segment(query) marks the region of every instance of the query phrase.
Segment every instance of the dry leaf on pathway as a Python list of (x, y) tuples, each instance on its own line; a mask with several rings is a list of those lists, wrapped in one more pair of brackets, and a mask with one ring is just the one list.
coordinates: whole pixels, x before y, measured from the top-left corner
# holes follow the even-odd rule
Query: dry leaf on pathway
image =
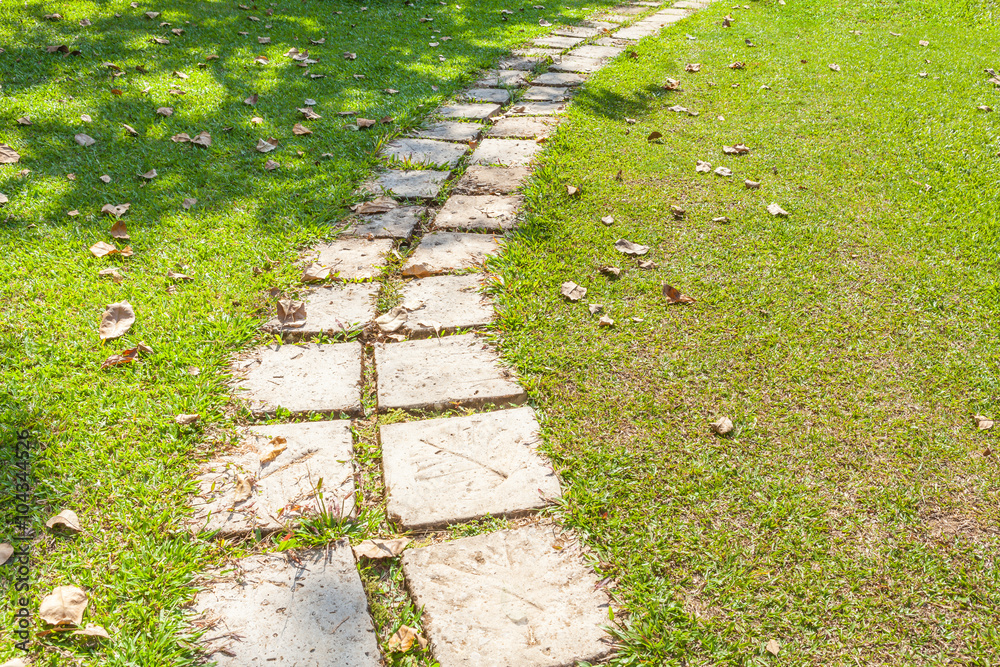
[(830, 64), (829, 66), (830, 70), (837, 72), (841, 71), (840, 65), (836, 64)]
[(186, 210), (188, 210), (197, 204), (198, 200), (195, 198), (185, 198), (182, 202), (182, 207)]
[(578, 301), (586, 295), (587, 289), (571, 281), (569, 281), (562, 284), (559, 292), (565, 297), (571, 301)]
[(126, 240), (130, 239), (130, 237), (126, 225), (123, 221), (119, 220), (113, 224), (109, 234), (114, 238)]
[(287, 327), (294, 328), (303, 326), (306, 321), (306, 310), (304, 301), (280, 300), (277, 304), (277, 317), (282, 326)]
[(387, 643), (387, 649), (392, 652), (403, 652), (408, 651), (416, 641), (422, 649), (427, 647), (427, 640), (420, 635), (417, 629), (404, 625), (402, 625), (389, 639)]
[(780, 644), (776, 640), (772, 639), (767, 642), (765, 649), (773, 655), (777, 656), (780, 650)]
[(168, 117), (173, 115), (173, 108), (169, 107), (158, 107), (155, 113), (163, 116)]
[(721, 417), (710, 425), (712, 431), (719, 435), (726, 435), (733, 431), (734, 427), (733, 423), (728, 417)]
[(88, 147), (96, 143), (94, 139), (88, 135), (83, 133), (79, 133), (74, 136), (74, 140), (81, 146)]
[(649, 246), (638, 244), (624, 239), (620, 239), (614, 243), (615, 249), (624, 254), (633, 256), (644, 255), (650, 250)]
[(613, 319), (605, 315), (600, 318), (597, 324), (602, 327), (612, 327), (615, 323)]
[(314, 133), (310, 129), (304, 126), (300, 123), (295, 123), (292, 128), (293, 134), (298, 135), (308, 135)]
[(259, 453), (259, 462), (262, 464), (271, 462), (278, 457), (281, 453), (287, 449), (287, 439), (281, 436), (275, 436), (268, 443), (266, 451)]
[(790, 214), (776, 203), (772, 203), (767, 206), (767, 212), (774, 216), (786, 217)]
[(0, 144), (0, 164), (10, 164), (17, 163), (21, 156), (12, 148), (5, 144)]
[(109, 340), (117, 338), (125, 334), (135, 321), (135, 312), (131, 305), (126, 301), (110, 304), (107, 309), (102, 315), (101, 322), (99, 326), (99, 333), (101, 340)]
[(974, 420), (979, 431), (980, 430), (991, 430), (994, 426), (994, 420), (993, 420), (981, 415), (975, 415)]
[(668, 284), (664, 284), (662, 291), (663, 296), (664, 296), (669, 304), (690, 304), (695, 302), (695, 299), (682, 293), (676, 288)]
[(77, 625), (81, 624), (84, 612), (88, 605), (87, 594), (81, 589), (74, 586), (58, 586), (42, 600), (39, 611), (39, 616), (47, 623), (51, 625), (60, 625), (64, 624)]
[(264, 169), (267, 171), (272, 171), (280, 167), (280, 164), (275, 161), (269, 158), (264, 165)]
[(211, 136), (207, 131), (203, 131), (197, 135), (190, 140), (193, 145), (198, 145), (203, 147), (207, 147), (211, 146)]
[(175, 416), (174, 420), (178, 425), (183, 426), (191, 425), (197, 422), (200, 418), (200, 414), (180, 414)]
[(267, 153), (276, 149), (279, 143), (277, 139), (273, 138), (266, 139), (259, 139), (255, 147), (258, 152), (263, 153)]
[(234, 502), (242, 502), (248, 499), (252, 496), (253, 484), (253, 478), (247, 476), (239, 475), (236, 480), (233, 498)]
[(0, 543), (0, 567), (4, 564), (12, 557), (14, 553), (14, 549), (12, 545), (8, 543)]
[(685, 66), (685, 71), (694, 73), (700, 71), (701, 67), (701, 63), (690, 63)]
[(401, 306), (397, 306), (375, 319), (375, 322), (383, 333), (390, 333), (398, 330), (408, 321), (408, 310)]
[(147, 180), (151, 180), (158, 176), (156, 169), (152, 169), (140, 175), (140, 177)]
[(168, 279), (175, 280), (184, 280), (189, 281), (193, 279), (189, 276), (181, 273), (175, 272), (172, 270), (168, 270), (166, 276)]
[(101, 212), (107, 215), (111, 215), (117, 218), (119, 218), (127, 212), (130, 207), (130, 203), (126, 203), (115, 206), (106, 203), (101, 209)]
[(51, 517), (44, 525), (50, 529), (57, 527), (63, 528), (71, 532), (77, 533), (82, 532), (78, 517), (74, 511), (66, 509), (55, 516)]
[(106, 630), (101, 626), (88, 623), (85, 628), (69, 633), (73, 636), (79, 636), (103, 638), (110, 639), (110, 637)]
[(730, 177), (734, 174), (729, 168), (720, 166), (715, 169), (714, 172), (717, 176), (726, 177)]
[(302, 113), (303, 117), (307, 120), (317, 120), (323, 117), (317, 113), (310, 108), (306, 107), (298, 108), (298, 111)]
[(118, 354), (110, 355), (101, 365), (102, 370), (109, 367), (127, 364), (136, 361), (140, 350), (138, 346), (134, 348), (127, 349)]
[(661, 138), (663, 136), (660, 132), (656, 131), (652, 131), (647, 137), (647, 141), (653, 141), (653, 140)]
[(703, 173), (709, 173), (712, 169), (712, 165), (707, 162), (699, 160), (696, 164), (695, 171)]
[(411, 541), (409, 538), (399, 538), (390, 540), (365, 540), (352, 548), (356, 558), (382, 559), (398, 556)]
[(300, 279), (303, 282), (316, 282), (324, 280), (330, 275), (331, 269), (318, 263), (313, 262), (305, 268)]

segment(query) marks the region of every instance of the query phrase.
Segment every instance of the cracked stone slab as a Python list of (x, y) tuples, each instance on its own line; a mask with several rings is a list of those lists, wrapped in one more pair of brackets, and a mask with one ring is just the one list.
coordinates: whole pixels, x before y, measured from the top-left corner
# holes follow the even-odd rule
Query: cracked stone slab
[(510, 100), (510, 92), (504, 89), (492, 88), (473, 88), (464, 91), (459, 95), (465, 99), (479, 102), (503, 104)]
[(607, 46), (587, 45), (574, 50), (570, 55), (581, 57), (599, 59), (608, 59), (616, 57), (624, 51), (624, 48), (617, 46)]
[[(238, 451), (205, 464), (197, 479), (199, 491), (192, 503), (194, 514), (186, 524), (195, 531), (216, 532), (225, 537), (244, 535), (254, 531), (273, 532), (284, 528), (290, 521), (318, 514), (316, 491), (319, 481), (328, 508), (339, 516), (349, 516), (355, 507), (354, 495), (353, 442), (350, 421), (343, 420), (284, 424), (250, 427), (243, 436)], [(273, 459), (268, 457), (281, 447), (285, 447)], [(285, 442), (272, 444), (276, 438), (284, 438)]]
[(547, 58), (543, 56), (514, 56), (501, 60), (497, 65), (497, 69), (506, 69), (513, 70), (530, 71), (535, 69), (545, 62)]
[(523, 184), (529, 174), (529, 169), (522, 167), (490, 167), (479, 165), (473, 165), (468, 168), (452, 190), (454, 194), (478, 195), (491, 194), (509, 194), (517, 191)]
[(524, 140), (488, 138), (481, 142), (474, 152), (470, 160), (470, 164), (513, 166), (526, 166), (532, 161), (535, 155), (541, 151), (543, 145), (531, 140)]
[(498, 251), (498, 241), (493, 235), (483, 234), (440, 232), (434, 232), (424, 236), (414, 252), (408, 259), (402, 270), (402, 275), (406, 277), (421, 277), (466, 269), (481, 268), (488, 256), (495, 255)]
[(313, 412), (359, 414), (361, 410), (361, 374), (362, 348), (359, 342), (333, 344), (275, 345), (257, 348), (246, 358), (233, 364), (233, 385), (235, 397), (245, 401), (254, 415), (272, 415), (280, 407), (294, 414)]
[(456, 121), (444, 121), (446, 122), (435, 123), (427, 127), (416, 132), (416, 136), (422, 138), (458, 142), (465, 142), (477, 140), (484, 126), (477, 123), (462, 122)]
[(291, 334), (293, 338), (306, 338), (315, 337), (321, 334), (329, 335), (358, 330), (375, 318), (375, 301), (380, 285), (374, 281), (366, 283), (347, 283), (314, 288), (305, 293), (303, 297), (306, 311), (306, 320), (303, 326), (295, 329), (285, 329), (284, 333)]
[(448, 118), (460, 118), (474, 120), (485, 120), (499, 113), (501, 108), (499, 104), (456, 103), (442, 106), (437, 111), (438, 115)]
[(583, 83), (586, 79), (578, 73), (570, 72), (547, 72), (534, 79), (532, 83), (535, 85), (554, 86), (577, 86)]
[(526, 399), (526, 392), (517, 382), (511, 370), (500, 365), (498, 354), (474, 333), (376, 345), (375, 360), (378, 383), (378, 397), (379, 411), (383, 412), (395, 409), (440, 411), (455, 406), (480, 407), (490, 403), (498, 406), (522, 404)]
[(527, 101), (541, 101), (556, 102), (568, 100), (571, 94), (568, 88), (564, 87), (531, 86), (525, 92), (521, 99)]
[(510, 116), (554, 116), (566, 111), (566, 102), (528, 102), (526, 103), (517, 105), (510, 110)]
[(404, 327), (411, 337), (424, 337), (457, 330), (488, 325), (492, 321), (494, 313), (492, 301), (482, 293), (482, 274), (465, 274), (428, 277), (407, 282), (401, 290), (403, 304), (421, 304), (419, 308), (410, 312)]
[(505, 530), (405, 551), (402, 557), (404, 575), (417, 607), (424, 609), (423, 622), (436, 660), (444, 667), (572, 667), (581, 661), (597, 662), (611, 654), (612, 644), (602, 627), (609, 624), (609, 598), (600, 588), (595, 574), (585, 561), (582, 547), (573, 536), (552, 525), (535, 525), (513, 530)]
[(343, 238), (327, 243), (318, 245), (310, 255), (320, 264), (331, 269), (340, 280), (364, 280), (377, 277), (386, 263), (386, 254), (392, 250), (393, 243), (392, 239)]
[(445, 165), (451, 168), (455, 167), (468, 150), (468, 146), (464, 144), (420, 138), (400, 138), (389, 143), (382, 149), (382, 154), (390, 159), (417, 164), (434, 165)]
[(560, 36), (580, 38), (590, 38), (602, 34), (603, 30), (598, 27), (578, 26), (572, 27), (559, 27), (553, 30), (551, 34)]
[(598, 71), (605, 66), (606, 61), (599, 59), (587, 58), (571, 55), (564, 57), (559, 61), (552, 64), (550, 69), (557, 71), (584, 73), (593, 73)]
[(495, 87), (519, 87), (527, 84), (527, 78), (524, 71), (512, 69), (504, 69), (506, 70), (492, 71), (488, 72), (476, 82), (475, 86), (484, 88)]
[(530, 407), (466, 416), (386, 425), (379, 428), (385, 483), (388, 492), (387, 512), (390, 519), (409, 531), (449, 526), (489, 515), (495, 517), (517, 517), (542, 508), (561, 494), (559, 482), (549, 463), (536, 452), (541, 441), (538, 424)]
[(435, 218), (434, 224), (435, 228), (449, 230), (479, 230), (500, 231), (513, 229), (522, 199), (518, 196), (474, 195), (451, 195)]
[(432, 199), (437, 196), (443, 184), (450, 175), (450, 171), (416, 170), (387, 170), (373, 182), (366, 185), (366, 189), (378, 195), (391, 194), (399, 198), (410, 199)]
[(426, 207), (413, 206), (411, 207), (398, 207), (384, 213), (360, 216), (343, 233), (343, 237), (359, 237), (364, 238), (370, 236), (375, 238), (406, 239), (412, 235), (414, 229), (426, 212)]
[(536, 139), (542, 137), (548, 137), (558, 125), (558, 119), (547, 117), (510, 117), (501, 119), (488, 131), (487, 136), (492, 138), (519, 139)]
[(296, 561), (283, 554), (255, 555), (236, 561), (235, 571), (216, 571), (214, 580), (197, 595), (194, 611), (207, 621), (216, 621), (203, 640), (208, 659), (223, 667), (266, 667), (272, 665), (303, 667), (326, 667), (336, 655), (336, 665), (346, 667), (378, 667), (381, 663), (375, 630), (368, 612), (368, 603), (349, 542), (340, 540), (324, 549), (296, 552)]
[(538, 46), (553, 48), (563, 50), (574, 47), (585, 40), (581, 37), (574, 37), (558, 35), (549, 35), (551, 36), (534, 39), (532, 43)]

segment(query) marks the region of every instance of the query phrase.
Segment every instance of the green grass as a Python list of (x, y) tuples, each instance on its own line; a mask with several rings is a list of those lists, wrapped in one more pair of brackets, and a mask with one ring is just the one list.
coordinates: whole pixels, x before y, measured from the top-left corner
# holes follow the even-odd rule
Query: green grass
[[(271, 316), (269, 290), (295, 287), (297, 250), (332, 234), (360, 182), (376, 164), (375, 151), (392, 136), (418, 125), (432, 109), (517, 44), (547, 30), (537, 20), (573, 22), (602, 4), (569, 0), (499, 18), (500, 0), (445, 5), (428, 1), (360, 4), (338, 0), (270, 3), (241, 11), (235, 3), (181, 1), (162, 5), (118, 1), (33, 3), (0, 5), (0, 141), (21, 153), (21, 164), (0, 166), (0, 191), (11, 199), (0, 211), (0, 442), (1, 541), (9, 539), (13, 472), (8, 466), (15, 429), (31, 429), (40, 440), (34, 454), (32, 611), (54, 585), (79, 585), (90, 593), (86, 621), (103, 625), (113, 638), (89, 644), (73, 637), (39, 636), (33, 651), (37, 665), (193, 665), (199, 658), (183, 607), (191, 600), (199, 572), (254, 549), (310, 546), (345, 534), (355, 539), (387, 529), (378, 498), (365, 499), (367, 511), (350, 524), (316, 518), (284, 534), (237, 543), (190, 538), (180, 527), (195, 468), (204, 457), (229, 445), (248, 416), (229, 407), (224, 371), (231, 353), (264, 340), (258, 326)], [(93, 258), (86, 249), (109, 236), (112, 220), (99, 214), (102, 205), (126, 203), (132, 258)], [(126, 337), (101, 345), (96, 329), (105, 305), (126, 299), (135, 307), (138, 319)], [(368, 492), (379, 494), (374, 426), (361, 423), (358, 450)], [(85, 530), (77, 536), (52, 535), (43, 528), (44, 521), (65, 507), (77, 511)], [(11, 656), (14, 591), (4, 584), (0, 614), (0, 661)], [(138, 363), (100, 371), (103, 359), (143, 341), (154, 349)], [(209, 131), (213, 144), (207, 148), (171, 142), (173, 134)], [(320, 61), (304, 70), (284, 55), (293, 46)], [(391, 122), (357, 131), (344, 111)], [(279, 138), (280, 148), (265, 155), (253, 150), (259, 138)], [(309, 97), (323, 119), (306, 122), (298, 111)], [(194, 427), (177, 426), (173, 416), (197, 412), (202, 418)], [(96, 272), (116, 265), (126, 279), (117, 285)], [(77, 133), (90, 134), (97, 144), (84, 148), (73, 142)], [(172, 284), (168, 269), (191, 275), (194, 281)], [(45, 46), (62, 44), (81, 54), (46, 53)], [(314, 133), (296, 137), (291, 127), (300, 121)], [(152, 169), (160, 174), (148, 184), (136, 176)], [(185, 197), (199, 200), (189, 211), (180, 206)], [(278, 170), (264, 171), (268, 158), (281, 164)], [(175, 111), (167, 118), (154, 112), (167, 105)], [(260, 98), (253, 108), (242, 101), (254, 93)], [(143, 17), (145, 11), (163, 12), (154, 21)], [(150, 43), (152, 36), (170, 39), (168, 45)]]
[[(912, 0), (856, 3), (752, 2), (749, 11), (719, 4), (637, 46), (638, 59), (621, 59), (589, 81), (548, 150), (527, 195), (528, 220), (495, 267), (503, 282), (499, 339), (544, 417), (547, 445), (568, 488), (564, 521), (584, 534), (618, 585), (620, 650), (614, 665), (992, 665), (1000, 654), (997, 620), (1000, 500), (996, 432), (976, 432), (972, 415), (1000, 412), (1000, 272), (1000, 165), (997, 114), (977, 111), (979, 104), (1000, 108), (1000, 96), (983, 70), (998, 65), (995, 3)], [(619, 237), (647, 245), (658, 269), (646, 271), (612, 248)], [(691, 306), (666, 306), (660, 291), (666, 282), (699, 300)], [(583, 302), (569, 303), (558, 295), (563, 281), (575, 281), (590, 290)], [(694, 172), (697, 159), (733, 169), (732, 179)], [(715, 437), (708, 425), (723, 414), (737, 424), (732, 437)], [(602, 303), (617, 325), (600, 329), (585, 304)], [(742, 142), (753, 148), (748, 156), (725, 156), (721, 147)], [(605, 263), (622, 267), (621, 279), (609, 280), (597, 271)], [(765, 213), (772, 201), (791, 213), (786, 220)], [(660, 88), (668, 76), (682, 81), (682, 93)], [(695, 117), (666, 110), (676, 104), (700, 112)], [(764, 650), (771, 638), (782, 645), (777, 657)], [(763, 183), (760, 190), (744, 190), (744, 178)], [(702, 63), (698, 74), (684, 72), (686, 63)], [(686, 209), (685, 218), (674, 220), (672, 205)], [(720, 26), (726, 13), (736, 18), (731, 29)], [(566, 196), (567, 184), (582, 189), (574, 199)]]

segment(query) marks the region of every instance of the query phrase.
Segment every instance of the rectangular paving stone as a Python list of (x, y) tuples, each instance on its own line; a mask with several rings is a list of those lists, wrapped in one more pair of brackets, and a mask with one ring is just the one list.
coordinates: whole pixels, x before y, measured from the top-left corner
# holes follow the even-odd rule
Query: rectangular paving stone
[(470, 164), (513, 166), (525, 166), (529, 164), (537, 153), (541, 151), (543, 146), (535, 141), (510, 139), (488, 138), (481, 142), (474, 152), (470, 160)]
[(473, 165), (468, 168), (452, 190), (454, 194), (480, 195), (485, 194), (509, 194), (518, 190), (523, 184), (529, 174), (529, 169), (522, 167), (491, 167), (479, 165)]
[(510, 94), (507, 90), (500, 88), (473, 88), (461, 92), (460, 96), (465, 99), (477, 102), (503, 104), (510, 100)]
[(530, 46), (526, 48), (512, 50), (512, 54), (517, 57), (535, 57), (539, 58), (543, 61), (553, 58), (559, 57), (562, 53), (564, 49), (536, 46)]
[(485, 120), (499, 113), (501, 105), (495, 104), (456, 103), (454, 104), (444, 105), (437, 110), (438, 115), (448, 118), (461, 118), (475, 120)]
[(368, 612), (368, 603), (349, 542), (340, 540), (325, 548), (295, 552), (295, 560), (283, 554), (254, 555), (237, 561), (235, 570), (215, 572), (216, 578), (197, 595), (194, 611), (206, 622), (213, 623), (202, 640), (208, 659), (223, 667), (264, 667), (268, 666), (323, 667), (333, 664), (343, 667), (378, 667), (382, 664), (374, 628)]
[(613, 7), (610, 11), (615, 14), (623, 16), (633, 16), (645, 13), (649, 8), (639, 5), (623, 5), (621, 6)]
[(564, 87), (558, 87), (536, 86), (533, 85), (527, 89), (521, 99), (527, 101), (566, 101), (570, 96), (570, 92), (568, 88)]
[[(321, 489), (329, 510), (336, 516), (349, 516), (355, 507), (354, 491), (353, 442), (350, 420), (296, 423), (251, 427), (243, 435), (238, 451), (207, 463), (197, 478), (199, 491), (192, 503), (194, 514), (187, 523), (196, 532), (218, 532), (223, 538), (248, 534), (254, 531), (272, 532), (282, 529), (291, 521), (318, 514), (316, 487), (322, 479)], [(274, 459), (267, 460), (272, 452), (284, 446)], [(283, 444), (272, 444), (278, 437), (286, 439)]]
[(423, 138), (447, 141), (464, 142), (473, 141), (478, 138), (483, 128), (481, 124), (476, 123), (453, 121), (446, 121), (432, 124), (426, 128), (416, 131), (416, 136)]
[(393, 160), (425, 165), (444, 165), (450, 168), (454, 168), (468, 150), (468, 146), (464, 144), (420, 138), (399, 138), (388, 143), (382, 150), (382, 155)]
[(515, 225), (521, 202), (520, 196), (474, 195), (476, 196), (453, 194), (447, 201), (435, 218), (434, 223), (435, 228), (447, 230), (477, 230), (500, 231), (512, 229)]
[(574, 47), (585, 40), (580, 37), (571, 37), (559, 35), (552, 35), (547, 37), (537, 38), (532, 43), (538, 46), (553, 48), (563, 50)]
[(527, 71), (535, 70), (548, 59), (543, 56), (513, 56), (500, 60), (497, 65), (497, 69), (503, 69)]
[(604, 20), (586, 20), (580, 23), (583, 26), (593, 27), (599, 29), (603, 32), (611, 31), (618, 27), (621, 22), (612, 22), (606, 19), (608, 17), (603, 17)]
[(552, 35), (581, 38), (589, 38), (603, 33), (602, 29), (598, 27), (580, 26), (566, 26), (562, 27), (558, 27), (552, 31)]
[(295, 415), (309, 412), (361, 414), (361, 372), (362, 348), (359, 342), (334, 344), (274, 345), (257, 348), (246, 358), (235, 363), (232, 383), (236, 397), (245, 401), (254, 415), (272, 415), (280, 406)]
[(388, 170), (377, 177), (375, 181), (366, 185), (365, 189), (379, 195), (392, 194), (398, 198), (407, 199), (432, 199), (437, 196), (443, 184), (450, 175), (450, 171), (416, 170)]
[(558, 125), (558, 119), (549, 117), (510, 117), (501, 119), (488, 131), (487, 136), (493, 138), (503, 138), (536, 139), (540, 137), (548, 137)]
[(589, 58), (600, 59), (609, 59), (619, 56), (625, 49), (618, 46), (607, 46), (587, 45), (572, 51), (570, 55)]
[(631, 16), (626, 16), (618, 14), (606, 14), (600, 17), (601, 21), (608, 22), (613, 22), (617, 28), (617, 24), (623, 24), (633, 20), (635, 18)]
[(348, 228), (342, 233), (342, 237), (366, 237), (398, 239), (406, 239), (411, 236), (415, 227), (427, 211), (426, 207), (416, 206), (402, 206), (380, 214), (358, 216)]
[(498, 242), (494, 235), (444, 232), (434, 232), (424, 236), (414, 252), (408, 259), (402, 270), (402, 275), (406, 277), (422, 277), (466, 269), (481, 268), (488, 256), (495, 255), (498, 251)]
[(510, 116), (552, 116), (564, 113), (566, 109), (566, 102), (528, 102), (523, 104), (519, 104), (510, 110)]
[(635, 25), (625, 28), (614, 33), (614, 37), (620, 39), (637, 40), (657, 34), (661, 30), (661, 25), (656, 25), (644, 23), (640, 23)]
[(584, 76), (573, 72), (547, 72), (535, 78), (532, 82), (534, 85), (555, 86), (577, 86), (581, 84), (586, 80)]
[(612, 37), (601, 37), (590, 43), (597, 46), (604, 46), (623, 47), (631, 42), (628, 40), (616, 39)]
[(582, 547), (569, 533), (549, 524), (512, 529), (406, 550), (402, 557), (403, 573), (416, 605), (424, 609), (423, 622), (436, 660), (444, 667), (572, 667), (581, 661), (598, 662), (612, 653), (612, 646), (602, 627), (609, 624), (609, 598), (601, 589), (592, 568), (584, 561)]
[(561, 494), (558, 480), (549, 463), (536, 452), (541, 439), (532, 408), (523, 407), (461, 417), (420, 421), (380, 426), (380, 437), (385, 484), (388, 494), (387, 512), (390, 520), (409, 531), (443, 527), (473, 520), (488, 515), (495, 517), (515, 517), (543, 508)]
[(672, 6), (673, 8), (697, 10), (707, 7), (710, 3), (706, 2), (702, 2), (695, 0), (682, 0), (679, 2), (675, 2)]
[(527, 84), (526, 72), (518, 70), (508, 69), (507, 70), (491, 71), (486, 72), (476, 83), (476, 87), (517, 87)]
[[(690, 2), (688, 3), (678, 3), (671, 7), (665, 8), (652, 15), (649, 19), (654, 19), (660, 17), (676, 17), (683, 18), (692, 14), (695, 10), (707, 7), (709, 3)], [(690, 4), (691, 6), (686, 8), (681, 6), (683, 4)]]
[(482, 293), (482, 274), (464, 274), (428, 277), (409, 281), (401, 289), (402, 303), (409, 305), (420, 304), (417, 308), (409, 313), (404, 328), (412, 338), (448, 333), (460, 329), (484, 326), (492, 322), (494, 311), (492, 301)]
[(316, 262), (331, 269), (339, 280), (363, 280), (377, 277), (386, 263), (386, 254), (392, 250), (393, 241), (388, 239), (344, 238), (316, 246), (314, 250), (309, 256), (314, 258)]
[(584, 73), (593, 73), (599, 71), (607, 62), (601, 59), (585, 58), (577, 56), (569, 55), (564, 57), (559, 61), (553, 63), (550, 67), (551, 70), (558, 71)]
[(395, 409), (440, 411), (457, 406), (480, 407), (490, 403), (499, 406), (522, 404), (526, 399), (526, 394), (510, 370), (500, 365), (499, 356), (483, 339), (473, 334), (465, 334), (394, 343), (378, 343), (375, 348), (378, 404), (379, 411), (384, 412)]
[(306, 322), (301, 328), (285, 330), (296, 338), (313, 338), (321, 334), (329, 335), (358, 330), (375, 318), (375, 301), (380, 285), (374, 281), (367, 283), (348, 283), (312, 288), (303, 295), (306, 311)]

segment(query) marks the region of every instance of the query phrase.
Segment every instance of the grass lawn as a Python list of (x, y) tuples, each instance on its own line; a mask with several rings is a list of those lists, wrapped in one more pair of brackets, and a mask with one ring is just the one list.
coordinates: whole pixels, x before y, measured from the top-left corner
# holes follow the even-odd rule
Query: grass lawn
[[(361, 4), (339, 0), (248, 4), (184, 1), (158, 4), (117, 0), (106, 2), (31, 2), (0, 5), (0, 142), (20, 153), (20, 163), (0, 165), (0, 191), (10, 200), (0, 208), (0, 479), (0, 543), (13, 537), (13, 442), (16, 429), (30, 429), (39, 437), (33, 460), (35, 539), (30, 610), (56, 585), (77, 585), (90, 592), (86, 621), (106, 627), (112, 639), (93, 642), (65, 636), (41, 636), (33, 649), (38, 665), (191, 665), (199, 660), (184, 613), (200, 571), (252, 549), (315, 545), (352, 531), (358, 537), (384, 529), (384, 517), (374, 509), (350, 525), (309, 521), (295, 533), (237, 545), (192, 538), (179, 528), (194, 469), (210, 450), (226, 446), (246, 416), (229, 411), (223, 372), (231, 352), (263, 340), (258, 326), (271, 315), (267, 291), (295, 286), (297, 249), (331, 234), (331, 225), (342, 218), (358, 183), (376, 165), (375, 152), (388, 137), (415, 126), (437, 105), (514, 46), (546, 30), (538, 19), (571, 23), (604, 4), (567, 0), (501, 17), (501, 0), (448, 4), (426, 1)], [(101, 344), (96, 328), (106, 305), (130, 301), (137, 321), (125, 337)], [(0, 594), (0, 661), (12, 656), (15, 591), (5, 583)], [(84, 529), (78, 536), (53, 535), (42, 524), (63, 508), (76, 511)], [(128, 242), (110, 238), (111, 218), (100, 214), (101, 206), (127, 203)], [(137, 363), (100, 370), (103, 360), (143, 342), (153, 349)], [(369, 469), (377, 463), (371, 427), (360, 426), (359, 459)], [(92, 257), (87, 248), (99, 241), (132, 246), (133, 256)], [(193, 137), (208, 131), (210, 147), (170, 140), (181, 132)], [(359, 131), (345, 111), (385, 122)], [(278, 138), (278, 149), (266, 154), (255, 151), (259, 139)], [(173, 417), (186, 412), (202, 415), (194, 426), (178, 426)], [(316, 62), (296, 61), (286, 55), (293, 46)], [(120, 270), (121, 283), (97, 273), (111, 266)], [(190, 275), (191, 282), (167, 279), (168, 270)], [(322, 118), (305, 121), (301, 108), (311, 108)], [(78, 146), (77, 134), (88, 134), (96, 143)], [(312, 134), (294, 134), (294, 124), (302, 123)]]
[[(983, 69), (999, 67), (1000, 29), (992, 2), (788, 0), (749, 3), (749, 10), (720, 3), (648, 41), (591, 80), (547, 152), (528, 195), (528, 220), (495, 267), (502, 279), (500, 335), (505, 355), (520, 370), (544, 419), (548, 447), (569, 489), (564, 518), (593, 544), (622, 604), (619, 665), (994, 665), (1000, 652), (998, 431), (977, 431), (973, 416), (1000, 413), (1000, 224), (999, 114), (1000, 94)], [(619, 238), (650, 246), (648, 271), (613, 248)], [(698, 301), (669, 307), (660, 291), (667, 282)], [(587, 287), (586, 299), (572, 304), (558, 295), (564, 280)], [(709, 425), (722, 415), (736, 423), (728, 437), (713, 435)], [(695, 171), (698, 160), (732, 169), (732, 178)], [(586, 304), (601, 303), (615, 327), (600, 327)], [(725, 155), (722, 146), (749, 145), (749, 155)], [(600, 274), (603, 264), (622, 268), (618, 280)], [(767, 214), (771, 202), (788, 211), (787, 219)], [(667, 77), (681, 81), (681, 91), (663, 90)], [(669, 111), (675, 104), (699, 114)]]

